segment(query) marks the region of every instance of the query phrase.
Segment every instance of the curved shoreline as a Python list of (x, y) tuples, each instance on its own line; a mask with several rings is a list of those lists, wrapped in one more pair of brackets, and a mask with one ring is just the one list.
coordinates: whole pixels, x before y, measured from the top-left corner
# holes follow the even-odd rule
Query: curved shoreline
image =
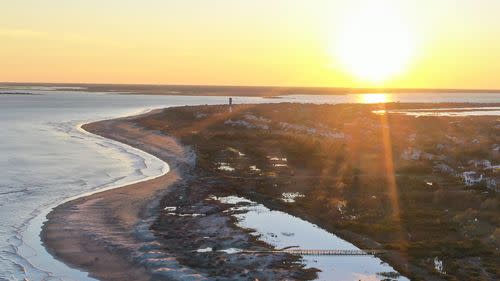
[[(82, 128), (91, 133), (123, 143), (152, 154), (162, 160), (172, 164), (171, 172), (153, 179), (127, 185), (111, 191), (103, 191), (65, 203), (55, 208), (48, 217), (48, 221), (44, 226), (44, 231), (41, 235), (44, 243), (54, 256), (70, 265), (90, 272), (90, 276), (105, 280), (122, 280), (126, 278), (136, 280), (149, 280), (154, 277), (155, 272), (149, 266), (159, 254), (153, 251), (162, 248), (151, 233), (149, 227), (159, 202), (173, 185), (186, 177), (186, 171), (194, 166), (194, 153), (173, 138), (135, 125), (134, 120), (139, 116), (133, 116), (85, 124)], [(183, 274), (199, 279), (205, 278), (175, 262), (175, 256), (170, 256), (168, 271), (179, 271), (174, 274)], [(66, 233), (59, 233), (62, 228)]]
[[(47, 278), (58, 280), (97, 280), (88, 276), (88, 273), (65, 263), (62, 260), (55, 257), (44, 244), (41, 237), (44, 226), (47, 222), (47, 215), (60, 205), (64, 204), (71, 201), (98, 193), (153, 179), (168, 173), (169, 169), (168, 163), (151, 154), (122, 142), (120, 142), (97, 135), (87, 131), (82, 128), (85, 124), (107, 120), (101, 118), (73, 124), (71, 135), (75, 134), (80, 138), (86, 137), (88, 142), (94, 142), (98, 145), (112, 150), (116, 150), (144, 163), (145, 166), (135, 169), (140, 175), (129, 175), (117, 178), (112, 181), (96, 186), (94, 190), (86, 191), (82, 193), (64, 198), (60, 201), (46, 206), (42, 209), (33, 217), (28, 220), (26, 224), (26, 228), (19, 233), (19, 237), (20, 245), (15, 247), (15, 253), (19, 260), (19, 265), (26, 269), (25, 273), (29, 278), (45, 280)], [(155, 110), (155, 108), (148, 108), (142, 110), (128, 113), (122, 117), (113, 117), (116, 118), (124, 118), (143, 115)]]
[[(103, 120), (82, 125), (81, 129), (98, 136), (113, 140), (148, 154), (164, 162), (170, 169), (159, 175), (140, 181), (80, 195), (76, 198), (72, 198), (52, 209), (48, 215), (40, 235), (43, 244), (49, 253), (59, 260), (71, 267), (82, 269), (89, 273), (89, 277), (96, 277), (103, 280), (119, 280), (125, 278), (132, 278), (136, 280), (150, 280), (151, 274), (144, 267), (124, 256), (136, 256), (140, 254), (139, 245), (154, 240), (148, 229), (148, 225), (155, 207), (168, 187), (181, 178), (179, 166), (192, 165), (192, 156), (187, 149), (179, 145), (174, 139), (164, 136), (155, 136), (153, 132), (146, 132), (126, 123), (133, 116), (128, 116), (116, 119)], [(147, 143), (143, 140), (150, 136), (157, 144)], [(158, 150), (153, 153), (140, 145), (149, 147)], [(151, 114), (154, 110), (133, 117)], [(141, 136), (141, 143), (136, 141)], [(119, 129), (121, 134), (115, 134)], [(123, 255), (126, 251), (130, 255)], [(96, 220), (87, 220), (91, 217)], [(120, 192), (115, 191), (120, 188)]]
[[(193, 159), (186, 159), (194, 156), (190, 150), (171, 137), (134, 126), (133, 122), (126, 122), (157, 112), (153, 110), (143, 114), (82, 124), (81, 129), (91, 134), (117, 141), (154, 156), (164, 162), (172, 163), (170, 172), (150, 179), (144, 180), (105, 190), (99, 190), (89, 194), (85, 194), (57, 206), (48, 215), (40, 235), (47, 251), (60, 261), (71, 267), (88, 272), (89, 277), (101, 280), (153, 280), (156, 274), (148, 265), (152, 251), (163, 248), (157, 242), (149, 229), (160, 201), (168, 191), (169, 187), (182, 180), (187, 174), (181, 170), (194, 164)], [(185, 275), (201, 280), (205, 278), (172, 260), (169, 271), (179, 271), (166, 277)], [(351, 237), (347, 241), (356, 240)]]

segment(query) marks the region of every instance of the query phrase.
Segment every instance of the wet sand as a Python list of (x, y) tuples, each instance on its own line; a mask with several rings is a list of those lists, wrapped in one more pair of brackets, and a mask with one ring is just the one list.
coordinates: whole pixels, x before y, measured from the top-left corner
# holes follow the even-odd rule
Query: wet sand
[[(264, 251), (271, 249), (269, 245), (258, 241), (248, 230), (237, 227), (228, 214), (222, 211), (230, 207), (205, 199), (212, 186), (200, 178), (201, 171), (196, 169), (196, 155), (192, 149), (182, 145), (174, 138), (154, 130), (149, 130), (135, 124), (138, 119), (157, 112), (153, 111), (144, 115), (85, 124), (82, 128), (92, 133), (124, 143), (154, 155), (169, 164), (170, 172), (157, 178), (80, 198), (58, 206), (49, 214), (41, 235), (43, 243), (51, 254), (70, 266), (89, 272), (89, 276), (102, 280), (290, 280), (312, 280), (315, 276), (315, 270), (305, 270), (298, 260), (298, 256), (287, 254), (243, 254), (235, 255), (222, 251), (213, 251), (209, 253), (198, 253), (199, 246), (208, 242), (214, 249), (239, 248)], [(203, 216), (173, 216), (160, 209), (167, 201), (170, 206), (177, 205), (181, 209), (202, 213)]]
[(132, 258), (140, 255), (140, 247), (153, 242), (154, 238), (149, 234), (148, 223), (151, 220), (159, 200), (172, 184), (180, 180), (182, 176), (181, 170), (185, 170), (194, 164), (194, 156), (190, 150), (180, 145), (175, 139), (136, 127), (131, 123), (129, 118), (114, 119), (83, 125), (84, 129), (92, 133), (125, 143), (155, 155), (169, 164), (171, 170), (166, 174), (154, 179), (99, 193), (71, 201), (57, 207), (48, 215), (48, 221), (44, 226), (41, 236), (45, 246), (54, 256), (71, 266), (90, 272), (89, 276), (104, 280), (148, 280), (152, 279), (152, 273)]

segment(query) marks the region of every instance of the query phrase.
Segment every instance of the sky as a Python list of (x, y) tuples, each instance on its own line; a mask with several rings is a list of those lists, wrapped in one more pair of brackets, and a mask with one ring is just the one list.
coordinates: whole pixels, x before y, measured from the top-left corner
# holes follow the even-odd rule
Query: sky
[(322, 0), (210, 0), (23, 0), (0, 2), (0, 81), (21, 82), (52, 82), (233, 85), (270, 85), (293, 86), (349, 87), (457, 88), (500, 89), (500, 0), (419, 0), (352, 0), (348, 1)]

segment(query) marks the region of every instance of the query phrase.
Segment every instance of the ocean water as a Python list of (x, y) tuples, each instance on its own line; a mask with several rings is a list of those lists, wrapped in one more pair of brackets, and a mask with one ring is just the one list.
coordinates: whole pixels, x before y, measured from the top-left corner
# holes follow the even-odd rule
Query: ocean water
[[(214, 104), (227, 103), (227, 97), (161, 96), (126, 95), (64, 91), (54, 91), (49, 88), (29, 89), (38, 95), (0, 95), (0, 280), (81, 280), (86, 278), (86, 274), (70, 268), (52, 258), (40, 244), (39, 233), (46, 214), (54, 207), (70, 198), (91, 192), (153, 177), (160, 175), (169, 169), (166, 164), (152, 156), (119, 143), (86, 133), (79, 128), (80, 124), (92, 121), (140, 113), (153, 108), (183, 105)], [(328, 97), (291, 96), (280, 99), (234, 98), (235, 103), (282, 102), (286, 101), (324, 103), (364, 102), (364, 98), (357, 95)], [(500, 94), (483, 94), (474, 96), (454, 94), (456, 96), (438, 96), (434, 101), (455, 101), (500, 102)], [(398, 101), (414, 101), (422, 98), (404, 95)]]
[(476, 116), (500, 116), (500, 106), (498, 107), (487, 107), (465, 108), (442, 108), (422, 109), (395, 110), (380, 110), (374, 111), (374, 113), (381, 114), (401, 114), (405, 115), (418, 117), (427, 116), (434, 116), (453, 117)]
[(89, 134), (79, 128), (81, 123), (139, 113), (152, 108), (191, 104), (213, 104), (226, 102), (227, 98), (219, 97), (128, 96), (92, 93), (37, 91), (41, 95), (0, 95), (0, 261), (0, 280), (36, 280), (81, 279), (85, 276), (70, 270), (64, 271), (64, 265), (59, 264), (50, 257), (39, 244), (39, 231), (45, 214), (52, 208), (67, 199), (80, 194), (144, 179), (162, 174), (168, 168), (165, 163), (147, 154), (113, 141)]
[(500, 103), (500, 93), (469, 93), (465, 92), (461, 93), (437, 93), (428, 92), (424, 93), (398, 93), (384, 94), (380, 93), (364, 94), (334, 95), (296, 95), (288, 96), (288, 99), (300, 102), (323, 103), (364, 103), (387, 102), (416, 103)]

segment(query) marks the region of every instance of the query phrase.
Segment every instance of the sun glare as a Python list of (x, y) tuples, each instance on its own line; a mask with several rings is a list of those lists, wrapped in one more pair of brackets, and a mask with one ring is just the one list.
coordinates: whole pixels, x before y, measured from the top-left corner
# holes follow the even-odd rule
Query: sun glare
[(389, 79), (403, 72), (406, 68), (414, 53), (415, 45), (414, 39), (409, 27), (400, 15), (395, 7), (390, 5), (383, 5), (377, 1), (370, 1), (371, 5), (360, 5), (353, 8), (347, 13), (347, 17), (338, 24), (338, 31), (334, 40), (333, 50), (335, 55), (345, 70), (359, 79), (369, 82), (380, 84)]
[(363, 103), (371, 104), (374, 103), (381, 103), (390, 102), (390, 99), (388, 95), (383, 93), (375, 93), (371, 94), (359, 94), (357, 97), (358, 102)]

